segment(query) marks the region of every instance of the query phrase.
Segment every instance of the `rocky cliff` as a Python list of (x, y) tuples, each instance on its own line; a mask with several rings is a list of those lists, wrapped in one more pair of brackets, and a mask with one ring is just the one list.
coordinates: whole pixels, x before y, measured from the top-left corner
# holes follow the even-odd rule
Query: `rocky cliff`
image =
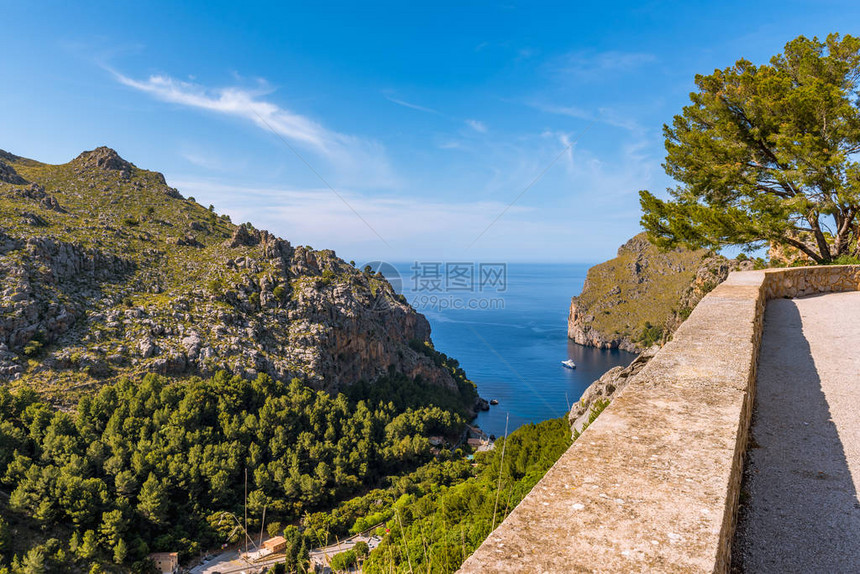
[(52, 397), (66, 400), (78, 390), (121, 376), (154, 372), (178, 376), (207, 375), (221, 368), (250, 377), (263, 372), (280, 379), (298, 377), (314, 387), (333, 391), (360, 380), (372, 381), (384, 374), (402, 374), (474, 398), (474, 389), (459, 370), (446, 368), (430, 348), (430, 325), (380, 275), (356, 269), (329, 251), (293, 246), (287, 241), (246, 224), (238, 226), (171, 188), (160, 173), (139, 169), (108, 148), (98, 148), (62, 165), (48, 165), (0, 151), (0, 381), (29, 384)]
[(599, 412), (613, 400), (642, 369), (660, 348), (656, 345), (644, 351), (626, 367), (615, 366), (590, 385), (583, 393), (579, 401), (572, 406), (568, 416), (572, 434), (576, 438), (589, 425)]
[(730, 260), (706, 250), (689, 250), (681, 248), (663, 253), (648, 241), (643, 233), (636, 236), (619, 248), (617, 257), (589, 269), (582, 293), (572, 299), (568, 322), (568, 336), (579, 344), (603, 348), (617, 348), (638, 353), (655, 343), (659, 343), (676, 329), (703, 296), (726, 278), (731, 270), (751, 268), (753, 264), (749, 261)]

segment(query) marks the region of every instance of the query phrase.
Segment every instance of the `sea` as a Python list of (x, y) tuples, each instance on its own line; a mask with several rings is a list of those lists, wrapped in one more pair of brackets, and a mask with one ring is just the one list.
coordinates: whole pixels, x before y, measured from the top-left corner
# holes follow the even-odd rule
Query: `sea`
[[(618, 350), (601, 350), (578, 345), (567, 339), (567, 320), (571, 298), (582, 290), (589, 264), (553, 264), (423, 261), (382, 265), (380, 270), (417, 310), (425, 315), (431, 324), (435, 349), (457, 359), (469, 378), (476, 383), (479, 395), (499, 403), (480, 413), (474, 423), (488, 434), (503, 436), (523, 425), (564, 416), (591, 383), (612, 367), (628, 365), (636, 355)], [(568, 359), (575, 361), (576, 369), (565, 368), (561, 362)]]

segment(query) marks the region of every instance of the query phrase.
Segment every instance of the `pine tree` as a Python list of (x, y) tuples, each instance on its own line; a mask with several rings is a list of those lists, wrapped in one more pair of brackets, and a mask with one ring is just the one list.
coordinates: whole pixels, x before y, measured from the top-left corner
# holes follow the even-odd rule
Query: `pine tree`
[(11, 548), (11, 531), (8, 524), (4, 518), (0, 515), (0, 564), (6, 563), (7, 555)]
[(38, 547), (33, 548), (27, 553), (22, 562), (21, 569), (21, 574), (43, 574), (47, 572), (45, 553), (43, 547)]
[(141, 513), (153, 522), (160, 523), (164, 520), (167, 508), (167, 498), (166, 493), (162, 485), (152, 472), (143, 485), (139, 496), (138, 507)]
[(76, 554), (80, 543), (80, 537), (78, 531), (74, 531), (69, 541), (69, 549), (71, 552)]
[(860, 257), (858, 241), (860, 205), (860, 97), (860, 38), (830, 34), (824, 42), (800, 36), (786, 44), (783, 53), (772, 58), (769, 65), (757, 66), (746, 60), (738, 60), (734, 66), (695, 78), (697, 91), (690, 94), (691, 101), (664, 131), (667, 154), (664, 169), (681, 185), (668, 191), (672, 199), (663, 201), (646, 190), (639, 193), (643, 211), (642, 224), (656, 244), (663, 247), (678, 246), (719, 248), (730, 244), (752, 248), (768, 243), (795, 248), (817, 263), (826, 263), (843, 256)]
[(114, 553), (113, 555), (115, 564), (122, 564), (125, 560), (128, 553), (128, 549), (126, 544), (124, 540), (120, 539), (114, 546)]
[(78, 556), (85, 559), (89, 559), (96, 555), (98, 548), (98, 544), (96, 534), (93, 530), (87, 530), (84, 534), (80, 544), (78, 545), (77, 552)]
[(298, 567), (299, 572), (304, 573), (309, 571), (310, 555), (306, 539), (302, 538), (302, 540), (297, 559)]

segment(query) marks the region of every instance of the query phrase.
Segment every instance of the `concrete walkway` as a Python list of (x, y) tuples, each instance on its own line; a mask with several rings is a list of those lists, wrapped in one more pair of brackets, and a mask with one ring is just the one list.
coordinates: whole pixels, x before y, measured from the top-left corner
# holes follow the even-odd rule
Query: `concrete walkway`
[(768, 301), (759, 365), (755, 410), (737, 533), (733, 547), (733, 571), (751, 573), (860, 573), (860, 423), (860, 291), (793, 299), (779, 299)]

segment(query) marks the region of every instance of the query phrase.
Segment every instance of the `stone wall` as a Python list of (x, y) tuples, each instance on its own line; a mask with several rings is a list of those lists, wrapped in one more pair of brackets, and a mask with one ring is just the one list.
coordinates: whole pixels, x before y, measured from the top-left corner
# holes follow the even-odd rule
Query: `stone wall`
[(649, 362), (461, 568), (464, 574), (495, 572), (542, 573), (571, 572), (728, 572), (747, 435), (753, 406), (758, 353), (766, 299), (860, 289), (860, 266), (829, 266), (737, 272), (702, 300), (668, 344)]
[(860, 265), (847, 265), (845, 266), (824, 266), (791, 268), (766, 270), (765, 292), (767, 299), (787, 297), (796, 297), (820, 293), (860, 290)]

